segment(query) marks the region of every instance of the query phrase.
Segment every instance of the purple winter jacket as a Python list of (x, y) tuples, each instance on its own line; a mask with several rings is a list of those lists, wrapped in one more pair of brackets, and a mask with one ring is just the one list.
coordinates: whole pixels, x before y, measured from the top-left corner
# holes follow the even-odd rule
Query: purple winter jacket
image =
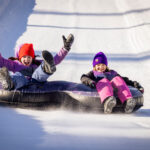
[[(25, 69), (32, 68), (36, 69), (38, 66), (39, 65), (31, 64), (30, 66), (26, 66), (21, 63), (20, 61), (16, 60), (15, 61), (3, 58), (1, 55), (1, 52), (0, 54), (0, 68), (3, 67), (7, 67), (9, 71), (16, 72), (20, 71)], [(64, 59), (68, 52), (68, 51), (63, 48), (54, 56), (54, 61), (56, 66), (57, 65)]]

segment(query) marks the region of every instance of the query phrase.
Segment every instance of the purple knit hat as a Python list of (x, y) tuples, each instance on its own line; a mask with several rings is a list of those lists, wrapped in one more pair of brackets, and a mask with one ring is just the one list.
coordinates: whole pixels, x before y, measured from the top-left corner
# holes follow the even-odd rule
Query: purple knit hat
[(101, 63), (106, 65), (107, 67), (108, 64), (106, 55), (102, 52), (100, 52), (96, 54), (93, 60), (93, 67), (96, 67), (94, 66)]

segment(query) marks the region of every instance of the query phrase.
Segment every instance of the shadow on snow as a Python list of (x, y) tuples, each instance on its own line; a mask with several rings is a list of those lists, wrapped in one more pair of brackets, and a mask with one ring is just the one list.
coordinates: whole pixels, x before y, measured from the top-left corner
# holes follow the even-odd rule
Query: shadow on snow
[(14, 49), (17, 39), (26, 31), (28, 18), (29, 16), (32, 12), (35, 5), (35, 0), (13, 0), (8, 2), (4, 0), (1, 0), (1, 7), (6, 7), (0, 14), (0, 50), (5, 53), (1, 54), (5, 57), (8, 57), (9, 54), (9, 57), (14, 55)]

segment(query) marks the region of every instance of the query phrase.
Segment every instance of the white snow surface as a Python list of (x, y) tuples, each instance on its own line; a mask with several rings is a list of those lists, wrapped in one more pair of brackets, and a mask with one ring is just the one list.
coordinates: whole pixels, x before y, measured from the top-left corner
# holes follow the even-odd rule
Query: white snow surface
[(66, 36), (70, 33), (74, 34), (75, 40), (68, 55), (62, 63), (58, 65), (56, 73), (47, 80), (51, 81), (56, 80), (65, 80), (80, 83), (80, 76), (84, 73), (86, 73), (92, 69), (92, 58), (97, 52), (102, 51), (107, 55), (109, 62), (109, 67), (119, 72), (122, 76), (126, 76), (133, 80), (137, 80), (145, 88), (144, 99), (144, 106), (139, 110), (132, 114), (112, 114), (108, 115), (96, 113), (76, 112), (64, 109), (55, 109), (41, 110), (1, 107), (0, 108), (0, 150), (87, 150), (134, 150), (147, 150), (150, 146), (150, 100), (149, 96), (150, 90), (150, 6), (150, 0), (0, 0), (0, 53), (6, 58), (14, 55), (14, 49), (23, 43), (28, 42), (33, 43), (36, 53), (40, 54), (40, 51), (46, 49), (55, 54), (63, 46), (62, 35)]

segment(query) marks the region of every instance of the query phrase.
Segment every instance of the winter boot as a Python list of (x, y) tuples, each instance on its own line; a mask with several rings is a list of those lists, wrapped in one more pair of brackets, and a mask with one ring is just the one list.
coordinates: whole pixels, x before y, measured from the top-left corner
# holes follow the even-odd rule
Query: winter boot
[(0, 82), (2, 85), (3, 89), (8, 90), (9, 90), (13, 89), (14, 85), (12, 80), (10, 76), (7, 68), (5, 67), (4, 67), (0, 69)]
[(104, 112), (105, 114), (109, 114), (112, 113), (113, 108), (116, 106), (116, 98), (113, 96), (111, 96), (107, 98), (104, 103)]
[(51, 53), (45, 50), (43, 52), (42, 50), (42, 55), (44, 63), (42, 67), (43, 71), (47, 73), (48, 74), (52, 74), (56, 71), (56, 67), (54, 61), (54, 59)]
[(125, 113), (129, 113), (133, 112), (134, 108), (136, 104), (136, 102), (134, 98), (131, 98), (127, 100), (126, 103), (124, 111), (125, 109)]

